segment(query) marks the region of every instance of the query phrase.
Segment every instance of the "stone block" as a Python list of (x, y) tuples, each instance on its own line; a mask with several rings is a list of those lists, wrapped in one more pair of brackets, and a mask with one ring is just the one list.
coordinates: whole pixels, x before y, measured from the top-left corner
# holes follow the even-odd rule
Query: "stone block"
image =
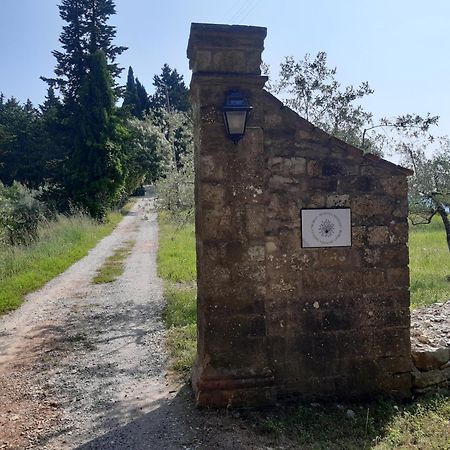
[(367, 247), (363, 249), (362, 254), (363, 262), (366, 267), (381, 268), (390, 268), (407, 267), (409, 260), (409, 253), (406, 245), (387, 245), (380, 247)]
[(415, 367), (421, 370), (428, 370), (439, 369), (446, 363), (450, 360), (450, 347), (440, 347), (442, 348), (426, 349), (428, 350), (412, 349), (412, 356), (414, 363)]
[(207, 71), (210, 66), (211, 66), (212, 52), (208, 50), (199, 50), (198, 52), (197, 50), (195, 64), (192, 68), (192, 70), (197, 71)]
[(338, 283), (338, 275), (333, 271), (325, 271), (308, 271), (302, 272), (300, 277), (301, 281), (302, 290), (306, 293), (314, 293), (333, 290), (336, 291), (336, 287)]
[(369, 245), (383, 245), (389, 243), (389, 230), (387, 226), (376, 226), (374, 227), (368, 227), (367, 232), (367, 240)]
[(347, 194), (335, 194), (333, 195), (328, 195), (326, 200), (326, 204), (327, 208), (346, 207), (348, 207), (350, 203), (349, 202), (349, 195)]
[[(215, 295), (211, 296), (206, 295), (202, 295), (201, 299), (204, 306), (203, 311), (206, 318), (217, 316), (225, 317), (234, 316), (265, 314), (265, 306), (264, 295), (260, 295), (249, 286), (245, 286), (229, 283), (229, 285), (221, 290), (217, 290)], [(214, 285), (214, 283), (209, 284)]]
[(410, 356), (399, 356), (395, 357), (387, 356), (389, 357), (380, 358), (377, 362), (383, 372), (394, 373), (400, 373), (402, 372), (407, 373), (411, 372), (412, 368), (412, 362)]
[(261, 241), (264, 239), (265, 233), (265, 207), (262, 205), (247, 205), (245, 209), (245, 226), (246, 236), (250, 242), (257, 241), (255, 240)]
[(450, 380), (450, 368), (442, 370), (432, 370), (424, 372), (421, 372), (417, 370), (413, 370), (412, 375), (412, 381), (413, 387), (418, 388), (426, 388), (431, 386), (435, 386)]
[(386, 274), (387, 284), (387, 288), (391, 289), (392, 288), (403, 288), (407, 289), (409, 286), (409, 271), (408, 267), (401, 267), (399, 268), (391, 268), (387, 269)]
[(306, 160), (300, 157), (296, 157), (291, 160), (290, 173), (295, 176), (302, 175), (306, 174)]
[(357, 267), (361, 267), (360, 255), (359, 251), (358, 251), (353, 248), (325, 248), (318, 251), (319, 257), (319, 266), (325, 269), (334, 268), (338, 270), (352, 269), (356, 269)]
[(322, 175), (322, 167), (320, 162), (315, 160), (309, 160), (307, 163), (307, 172), (308, 176), (318, 176)]
[(410, 332), (409, 327), (393, 327), (391, 328), (386, 328), (379, 330), (373, 330), (372, 335), (372, 353), (374, 357), (394, 357), (405, 356), (410, 357)]
[(406, 244), (408, 241), (408, 225), (405, 221), (405, 223), (391, 223), (389, 226), (389, 244)]
[(380, 196), (359, 196), (355, 198), (351, 201), (352, 212), (357, 215), (369, 217), (374, 216), (390, 216), (392, 212), (396, 205), (393, 205), (389, 198), (384, 197)]
[(395, 207), (395, 208), (392, 213), (393, 218), (403, 218), (407, 217), (408, 213), (408, 203), (406, 199), (402, 199), (404, 200), (397, 200)]
[(247, 69), (247, 65), (245, 52), (240, 50), (228, 49), (223, 50), (216, 50), (212, 52), (211, 64), (210, 68), (212, 72), (225, 72), (233, 68), (233, 71), (238, 72), (245, 73)]
[(352, 226), (352, 246), (357, 247), (362, 247), (366, 244), (367, 232), (366, 227), (362, 226)]
[(385, 280), (384, 272), (381, 270), (377, 270), (373, 269), (371, 270), (365, 270), (361, 272), (362, 278), (362, 285), (361, 287), (363, 291), (371, 292), (376, 291), (383, 289), (384, 284)]
[(372, 352), (371, 343), (371, 334), (367, 331), (369, 330), (352, 327), (347, 330), (343, 329), (338, 333), (336, 333), (336, 346), (338, 358), (340, 362), (338, 372), (341, 374), (347, 372), (352, 369), (350, 366), (355, 359), (367, 359)]
[(265, 259), (265, 246), (263, 245), (252, 245), (254, 246), (250, 246), (247, 250), (246, 260), (250, 261), (256, 264), (260, 264), (264, 263)]
[[(222, 211), (226, 204), (226, 194), (224, 186), (220, 184), (208, 184), (204, 183), (202, 187), (202, 194), (201, 199), (200, 206), (203, 210), (216, 210)], [(207, 212), (205, 211), (205, 215)]]
[(325, 194), (321, 193), (314, 193), (309, 199), (309, 201), (305, 202), (305, 207), (310, 208), (325, 208), (326, 206), (326, 200), (327, 196)]
[(409, 371), (405, 373), (392, 373), (394, 374), (386, 373), (380, 377), (379, 385), (381, 390), (385, 392), (389, 392), (390, 396), (400, 400), (411, 399), (411, 393), (412, 377)]
[(218, 155), (202, 155), (200, 160), (199, 169), (197, 172), (202, 180), (220, 182), (224, 181), (226, 165), (223, 158)]
[(406, 177), (402, 176), (392, 176), (388, 178), (380, 178), (380, 182), (382, 186), (385, 193), (390, 196), (398, 198), (403, 199), (407, 197), (408, 188), (407, 181)]

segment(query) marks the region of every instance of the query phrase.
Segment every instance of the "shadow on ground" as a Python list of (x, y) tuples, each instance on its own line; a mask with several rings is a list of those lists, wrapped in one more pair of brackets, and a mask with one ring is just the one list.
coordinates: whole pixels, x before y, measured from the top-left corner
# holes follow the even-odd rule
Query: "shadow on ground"
[(272, 437), (256, 434), (252, 427), (243, 420), (236, 418), (235, 413), (224, 411), (197, 410), (193, 403), (190, 387), (184, 386), (173, 399), (159, 401), (155, 409), (141, 417), (111, 431), (76, 448), (80, 450), (106, 449), (110, 450), (135, 449), (155, 449), (229, 449), (272, 448), (275, 443)]

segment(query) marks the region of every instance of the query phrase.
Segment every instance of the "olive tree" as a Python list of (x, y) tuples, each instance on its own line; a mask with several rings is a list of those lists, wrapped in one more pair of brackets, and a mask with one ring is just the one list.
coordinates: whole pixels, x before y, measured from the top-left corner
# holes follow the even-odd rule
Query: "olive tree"
[(446, 136), (435, 140), (437, 148), (431, 156), (427, 156), (426, 151), (430, 144), (429, 141), (419, 142), (416, 140), (404, 140), (398, 143), (397, 148), (402, 157), (402, 162), (406, 165), (414, 170), (414, 174), (410, 179), (409, 199), (410, 209), (410, 219), (413, 224), (429, 224), (436, 215), (441, 219), (444, 226), (448, 248), (450, 252), (450, 140)]

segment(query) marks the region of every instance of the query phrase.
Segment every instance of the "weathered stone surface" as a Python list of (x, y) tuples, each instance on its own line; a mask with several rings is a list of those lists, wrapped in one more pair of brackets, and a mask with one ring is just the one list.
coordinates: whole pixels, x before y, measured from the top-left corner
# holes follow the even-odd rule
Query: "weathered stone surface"
[(447, 363), (450, 359), (450, 347), (445, 347), (441, 348), (437, 348), (433, 350), (426, 350), (422, 351), (412, 350), (412, 355), (415, 367), (421, 370), (428, 370), (439, 369)]
[[(188, 52), (193, 73), (191, 96), (193, 100), (196, 173), (196, 224), (198, 267), (198, 354), (192, 382), (200, 406), (258, 405), (294, 399), (371, 398), (381, 392), (407, 398), (411, 385), (411, 370), (406, 179), (408, 172), (377, 157), (372, 157), (316, 128), (262, 89), (265, 80), (258, 72), (266, 29), (193, 24)], [(339, 248), (302, 248), (301, 213), (302, 208), (352, 208), (352, 246)], [(240, 88), (253, 106), (245, 136), (235, 145), (226, 137), (221, 110), (227, 90)]]
[(411, 341), (412, 351), (417, 353), (422, 352), (431, 352), (441, 348), (450, 348), (450, 301), (443, 303), (438, 303), (414, 310), (411, 314)]
[(450, 377), (450, 367), (442, 370), (433, 370), (422, 372), (418, 371), (417, 369), (412, 371), (413, 382), (413, 386), (419, 388), (427, 388), (427, 387), (439, 385), (443, 383), (449, 383)]
[(411, 324), (412, 361), (414, 366), (413, 375), (413, 385), (416, 392), (423, 392), (443, 386), (450, 386), (450, 300), (445, 303), (438, 303), (412, 311)]

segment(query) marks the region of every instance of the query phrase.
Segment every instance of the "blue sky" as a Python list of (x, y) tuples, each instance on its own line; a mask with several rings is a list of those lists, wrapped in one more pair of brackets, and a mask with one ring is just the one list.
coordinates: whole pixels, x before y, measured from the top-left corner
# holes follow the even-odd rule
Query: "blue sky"
[[(319, 0), (305, 2), (300, 0), (231, 0), (227, 1), (187, 0), (158, 1), (144, 0), (116, 0), (117, 14), (111, 21), (118, 29), (116, 43), (130, 48), (119, 60), (123, 67), (133, 66), (136, 75), (150, 92), (153, 77), (166, 62), (184, 75), (186, 82), (190, 80), (186, 49), (191, 22), (234, 23), (263, 26), (268, 28), (263, 57), (275, 75), (284, 56), (291, 55), (299, 59), (307, 52), (314, 54), (321, 50), (327, 51), (330, 64), (338, 67), (338, 79), (344, 84), (355, 84), (368, 80), (375, 92), (365, 103), (366, 108), (378, 116), (390, 116), (410, 112), (422, 114), (429, 112), (441, 116), (439, 134), (450, 134), (450, 30), (450, 0), (418, 0)], [(58, 38), (63, 24), (58, 15), (57, 0), (0, 0), (0, 31), (1, 55), (0, 90), (7, 96), (13, 95), (23, 101), (29, 98), (36, 104), (42, 102), (47, 86), (39, 79), (40, 75), (51, 76), (55, 61), (50, 52), (58, 46)]]

